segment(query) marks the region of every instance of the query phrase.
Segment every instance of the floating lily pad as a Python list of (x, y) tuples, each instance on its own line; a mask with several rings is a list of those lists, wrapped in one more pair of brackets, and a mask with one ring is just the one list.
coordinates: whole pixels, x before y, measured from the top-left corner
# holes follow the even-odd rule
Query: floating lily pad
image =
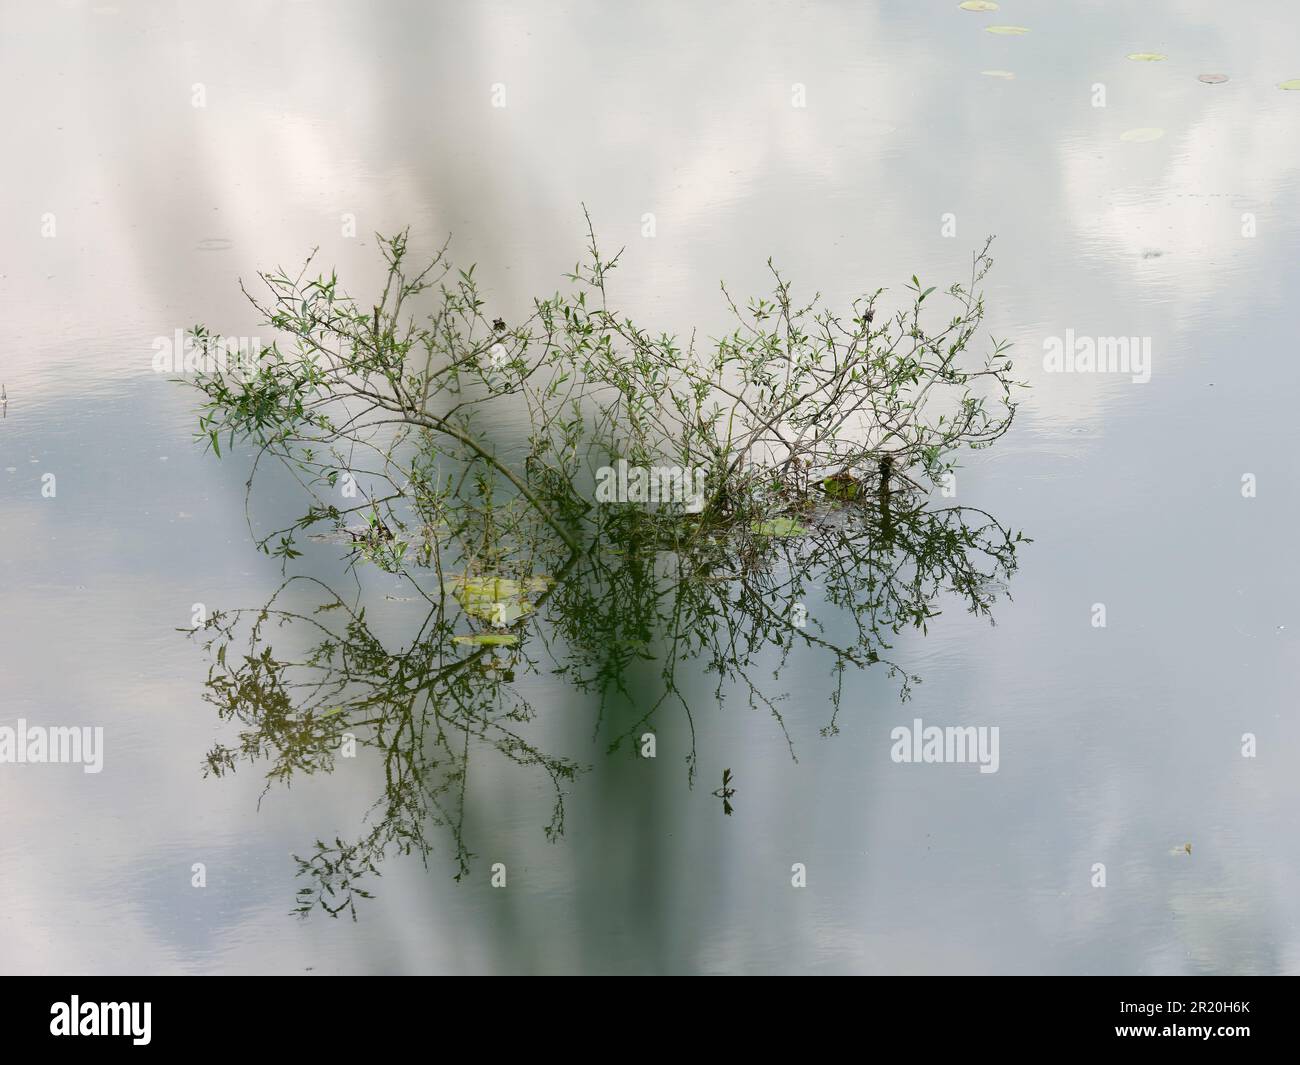
[(480, 633), (471, 635), (461, 635), (455, 636), (453, 642), (462, 646), (514, 646), (518, 644), (519, 636), (512, 634), (501, 634)]
[(1002, 70), (987, 70), (979, 72), (984, 76), (1010, 80), (1015, 78), (1014, 72)]
[(1142, 127), (1128, 130), (1121, 134), (1120, 139), (1127, 142), (1148, 142), (1157, 140), (1163, 137), (1165, 132), (1163, 129), (1151, 127)]
[(1285, 90), (1293, 91), (1300, 90), (1300, 77), (1279, 83), (1279, 88)]
[(1207, 74), (1202, 74), (1198, 76), (1198, 81), (1208, 84), (1218, 84), (1223, 83), (1229, 80), (1227, 75), (1216, 73), (1211, 73)]
[(1001, 35), (1023, 35), (1031, 32), (1028, 28), (1017, 26), (991, 26), (985, 28), (986, 32)]
[(857, 479), (848, 474), (840, 476), (833, 476), (825, 478), (821, 484), (823, 491), (830, 497), (835, 499), (850, 500), (858, 498), (862, 491), (862, 483)]
[(525, 595), (545, 591), (551, 583), (549, 578), (541, 577), (531, 578), (523, 582), (511, 578), (458, 576), (449, 579), (445, 584), (467, 613), (502, 627), (509, 625), (532, 612), (535, 608)]
[(784, 515), (763, 521), (754, 523), (752, 529), (755, 534), (763, 536), (782, 537), (793, 537), (805, 534), (808, 530), (794, 519)]
[(965, 0), (957, 6), (961, 9), (973, 12), (990, 12), (999, 10), (999, 4), (990, 0)]
[(1138, 53), (1131, 53), (1127, 55), (1128, 59), (1133, 61), (1148, 62), (1154, 62), (1163, 61), (1168, 58), (1165, 54), (1149, 52), (1140, 52)]
[(470, 577), (462, 575), (453, 575), (445, 581), (446, 589), (456, 594), (466, 590), (473, 594), (489, 595), (498, 598), (506, 598), (519, 596), (524, 592), (540, 593), (550, 588), (554, 582), (552, 578), (542, 576), (529, 578), (522, 582), (514, 579), (501, 577)]

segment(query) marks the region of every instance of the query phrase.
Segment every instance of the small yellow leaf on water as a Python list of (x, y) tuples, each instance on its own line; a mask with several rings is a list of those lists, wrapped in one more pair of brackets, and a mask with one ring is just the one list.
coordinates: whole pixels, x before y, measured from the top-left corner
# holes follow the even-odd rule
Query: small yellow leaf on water
[(1148, 142), (1157, 140), (1163, 137), (1165, 130), (1158, 128), (1134, 128), (1122, 133), (1120, 139), (1127, 142)]
[(991, 0), (964, 0), (958, 6), (963, 10), (975, 12), (990, 12), (999, 10), (999, 5)]
[(1027, 34), (1031, 31), (1027, 28), (1019, 26), (991, 26), (986, 28), (986, 32), (1001, 35), (1022, 35)]
[(1010, 80), (1015, 78), (1015, 74), (1011, 71), (999, 70), (987, 70), (979, 72), (984, 76), (992, 77)]
[(1300, 78), (1287, 80), (1279, 84), (1280, 89), (1293, 91), (1300, 90)]
[(1142, 52), (1138, 53), (1131, 53), (1127, 55), (1128, 60), (1147, 62), (1152, 62), (1163, 61), (1168, 58), (1165, 54), (1149, 52)]

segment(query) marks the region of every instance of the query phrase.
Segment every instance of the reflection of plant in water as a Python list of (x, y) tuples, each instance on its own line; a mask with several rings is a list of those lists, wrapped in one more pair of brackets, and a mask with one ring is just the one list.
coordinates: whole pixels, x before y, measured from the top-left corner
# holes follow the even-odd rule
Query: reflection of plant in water
[[(419, 853), (426, 863), (433, 849), (432, 828), (444, 828), (452, 839), (457, 879), (469, 870), (472, 855), (463, 833), (467, 772), (475, 751), (490, 749), (549, 778), (554, 802), (544, 831), (552, 839), (563, 832), (565, 791), (580, 769), (578, 762), (543, 751), (526, 733), (537, 711), (525, 692), (530, 677), (554, 673), (596, 698), (600, 718), (617, 703), (634, 707), (636, 716), (606, 739), (608, 752), (631, 748), (656, 716), (675, 706), (690, 725), (689, 781), (696, 771), (693, 706), (680, 681), (704, 670), (717, 676), (710, 703), (730, 697), (767, 712), (783, 732), (782, 696), (757, 680), (760, 668), (775, 681), (796, 649), (825, 656), (839, 677), (824, 735), (836, 733), (844, 671), (879, 663), (899, 680), (904, 699), (917, 680), (889, 657), (893, 638), (908, 629), (924, 630), (942, 595), (954, 596), (971, 611), (987, 616), (1014, 567), (1018, 537), (978, 510), (930, 507), (893, 496), (809, 515), (807, 535), (700, 539), (687, 550), (660, 551), (659, 525), (621, 512), (588, 550), (568, 556), (509, 622), (494, 627), (483, 599), (503, 590), (516, 595), (529, 583), (475, 584), (476, 595), (464, 596), (465, 578), (445, 577), (426, 593), (416, 572), (406, 572), (429, 608), (410, 642), (390, 649), (375, 633), (364, 612), (309, 578), (291, 578), (263, 608), (214, 614), (201, 632), (213, 659), (205, 697), (240, 728), (238, 743), (213, 747), (208, 770), (219, 776), (243, 762), (266, 764), (267, 785), (290, 782), (295, 773), (330, 772), (346, 736), (375, 751), (383, 762), (384, 793), (371, 810), (368, 831), (356, 841), (319, 841), (298, 867), (311, 884), (300, 892), (299, 911), (353, 912), (365, 880), (387, 853)], [(644, 661), (656, 664), (659, 691), (628, 690), (631, 669)], [(283, 630), (285, 642), (303, 645), (294, 657), (272, 653), (270, 638)], [(314, 588), (327, 594), (315, 609), (284, 604)], [(800, 613), (814, 593), (825, 603), (812, 617)], [(467, 642), (465, 636), (513, 637)]]
[(713, 792), (713, 796), (722, 799), (724, 814), (731, 817), (733, 810), (731, 799), (736, 795), (736, 790), (733, 786), (732, 772), (729, 767), (723, 770), (721, 787)]
[[(1016, 403), (1004, 344), (979, 357), (967, 351), (984, 314), (977, 286), (991, 266), (987, 246), (974, 257), (969, 283), (948, 288), (951, 316), (935, 311), (934, 289), (913, 278), (903, 308), (887, 314), (879, 289), (837, 316), (816, 298), (802, 305), (775, 269), (773, 294), (740, 308), (726, 295), (737, 325), (705, 350), (647, 330), (611, 309), (607, 281), (619, 258), (604, 259), (592, 234), (587, 257), (569, 277), (573, 290), (536, 301), (514, 324), (487, 312), (472, 271), (454, 271), (442, 249), (427, 266), (409, 268), (406, 234), (382, 241), (388, 276), (376, 303), (351, 299), (335, 277), (262, 273), (265, 294), (249, 298), (284, 339), (263, 350), (257, 372), (229, 371), (216, 359), (191, 382), (203, 392), (199, 434), (218, 455), (241, 443), (256, 449), (249, 490), (265, 458), (282, 462), (312, 499), (306, 514), (256, 541), (288, 566), (303, 531), (346, 544), (352, 558), (405, 580), (429, 608), (421, 624), (395, 647), (375, 630), (362, 604), (327, 589), (325, 601), (299, 606), (312, 581), (291, 577), (263, 608), (216, 613), (200, 632), (214, 658), (206, 696), (240, 730), (237, 744), (212, 749), (207, 769), (218, 776), (247, 761), (266, 764), (267, 786), (333, 768), (341, 746), (358, 742), (382, 759), (385, 789), (360, 840), (321, 842), (298, 865), (306, 880), (298, 911), (351, 912), (385, 854), (418, 852), (427, 862), (434, 826), (451, 833), (458, 878), (471, 867), (464, 829), (468, 764), (486, 748), (549, 778), (554, 798), (546, 834), (563, 832), (565, 794), (580, 765), (543, 751), (527, 734), (537, 711), (524, 692), (528, 678), (549, 672), (594, 698), (610, 752), (626, 748), (667, 707), (683, 712), (691, 731), (688, 780), (697, 772), (693, 712), (680, 672), (688, 662), (716, 676), (714, 695), (767, 711), (795, 751), (780, 708), (783, 697), (754, 680), (760, 667), (777, 677), (796, 648), (827, 657), (838, 680), (823, 735), (836, 733), (845, 670), (882, 664), (906, 698), (916, 680), (892, 658), (894, 637), (925, 626), (945, 594), (986, 615), (1013, 569), (1019, 538), (979, 511), (923, 506), (922, 491), (952, 469), (956, 449), (987, 447), (1010, 427)], [(702, 478), (698, 513), (662, 506), (593, 506), (593, 480), (614, 461)], [(628, 690), (632, 668), (656, 666), (658, 691)], [(493, 438), (512, 412), (527, 425), (522, 442)], [(612, 707), (633, 706), (631, 726), (613, 725)], [(216, 341), (201, 327), (194, 335), (201, 348)]]
[[(300, 912), (320, 906), (333, 914), (353, 906), (353, 895), (366, 896), (356, 884), (388, 851), (430, 853), (429, 826), (448, 827), (456, 846), (457, 879), (467, 871), (470, 855), (462, 836), (465, 777), (471, 743), (486, 743), (519, 765), (542, 769), (554, 783), (555, 801), (546, 833), (555, 837), (564, 829), (563, 783), (576, 775), (577, 764), (539, 751), (519, 730), (536, 712), (512, 682), (514, 672), (483, 648), (465, 654), (454, 640), (446, 597), (430, 600), (430, 611), (411, 644), (397, 650), (386, 649), (370, 628), (363, 609), (355, 609), (324, 586), (307, 578), (290, 578), (263, 608), (214, 613), (201, 631), (214, 660), (204, 694), (223, 717), (242, 726), (236, 747), (218, 744), (207, 755), (208, 772), (219, 777), (243, 762), (267, 762), (267, 783), (289, 783), (295, 773), (332, 772), (339, 748), (352, 737), (381, 753), (386, 791), (373, 810), (371, 831), (353, 844), (317, 842), (313, 854), (298, 864), (319, 886), (300, 894)], [(293, 659), (277, 659), (269, 643), (268, 627), (305, 634), (311, 645)], [(310, 613), (278, 605), (292, 588), (304, 582), (323, 589), (328, 597)], [(343, 618), (332, 626), (325, 618)]]
[[(721, 701), (728, 685), (754, 709), (765, 709), (783, 726), (778, 702), (750, 679), (754, 669), (766, 663), (779, 673), (796, 647), (828, 655), (838, 680), (824, 734), (835, 734), (845, 668), (881, 664), (898, 683), (904, 700), (917, 680), (890, 657), (893, 638), (908, 629), (925, 631), (941, 594), (955, 594), (971, 612), (987, 616), (1014, 568), (1016, 546), (1024, 537), (1008, 532), (986, 513), (969, 508), (936, 508), (896, 496), (838, 508), (812, 522), (805, 535), (696, 542), (689, 552), (655, 553), (629, 529), (607, 534), (620, 553), (592, 552), (583, 579), (565, 581), (557, 590), (550, 618), (575, 659), (565, 668), (569, 682), (606, 700), (616, 695), (645, 708), (641, 716), (610, 742), (610, 751), (630, 743), (663, 705), (677, 703), (689, 717), (691, 709), (675, 682), (678, 663), (697, 658), (717, 678), (714, 695)], [(656, 700), (635, 699), (625, 686), (627, 671), (652, 638), (667, 643), (659, 655), (661, 690)], [(807, 600), (816, 591), (831, 609), (824, 620), (807, 616)], [(693, 774), (694, 748), (688, 760)]]

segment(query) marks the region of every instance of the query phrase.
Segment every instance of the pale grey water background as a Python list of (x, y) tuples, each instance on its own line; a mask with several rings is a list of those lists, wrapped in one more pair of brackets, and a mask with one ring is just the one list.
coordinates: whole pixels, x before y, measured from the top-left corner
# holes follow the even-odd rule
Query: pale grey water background
[[(0, 721), (105, 726), (105, 771), (0, 765), (0, 970), (8, 972), (1300, 972), (1297, 679), (1297, 282), (1300, 96), (1275, 87), (1300, 75), (1300, 11), (1287, 4), (1005, 2), (997, 15), (972, 15), (944, 3), (633, 5), (4, 4), (0, 48), (6, 162), (0, 173), (0, 376), (10, 400), (0, 431)], [(200, 779), (216, 718), (200, 697), (207, 662), (179, 633), (194, 604), (255, 606), (278, 584), (278, 567), (253, 551), (241, 510), (247, 462), (201, 455), (191, 440), (193, 395), (150, 372), (152, 339), (200, 321), (231, 335), (257, 334), (235, 283), (261, 267), (296, 263), (313, 244), (360, 290), (378, 259), (370, 233), (406, 226), (428, 248), (447, 234), (506, 310), (554, 289), (581, 253), (584, 200), (607, 246), (629, 246), (615, 286), (626, 306), (672, 331), (723, 327), (717, 282), (756, 292), (770, 254), (797, 285), (836, 300), (917, 274), (943, 286), (964, 276), (972, 247), (998, 234), (987, 292), (990, 332), (1011, 339), (1031, 391), (1010, 437), (967, 461), (958, 497), (1033, 537), (993, 628), (953, 609), (897, 653), (925, 681), (905, 707), (882, 675), (855, 677), (834, 739), (817, 735), (829, 714), (827, 662), (805, 654), (781, 678), (798, 764), (770, 718), (708, 702), (709, 680), (694, 682), (701, 783), (687, 790), (683, 723), (661, 718), (657, 761), (608, 760), (591, 737), (594, 709), (556, 679), (534, 686), (547, 745), (592, 766), (571, 789), (566, 838), (545, 842), (545, 782), (488, 760), (473, 767), (472, 880), (456, 884), (448, 855), (391, 861), (360, 921), (292, 920), (293, 862), (317, 835), (356, 834), (375, 795), (375, 766), (362, 759), (258, 802), (258, 778)], [(1001, 770), (892, 764), (888, 731), (911, 720), (1001, 727)], [(1042, 340), (1067, 330), (1154, 338), (1153, 380), (1043, 374)], [(709, 792), (724, 765), (738, 777), (736, 816), (726, 819)], [(301, 561), (306, 572), (337, 574), (337, 556), (321, 550)], [(1165, 129), (1153, 143), (1122, 143), (1126, 128)], [(510, 888), (488, 887), (490, 862), (509, 864)], [(1023, 38), (985, 34), (989, 23), (1029, 26)], [(1258, 735), (1259, 758), (1240, 757), (1242, 732)], [(58, 475), (57, 499), (40, 498), (41, 473)], [(360, 238), (340, 237), (342, 213), (356, 213)], [(809, 887), (789, 886), (794, 861), (808, 864)], [(1132, 51), (1167, 52), (1165, 63), (1129, 63)], [(1109, 887), (1090, 887), (1092, 863), (1107, 863)], [(207, 863), (208, 888), (189, 887), (195, 861)], [(942, 213), (957, 214), (957, 239), (940, 237)], [(1258, 499), (1240, 497), (1244, 472), (1258, 476)], [(1089, 607), (1101, 601), (1110, 626), (1093, 630)], [(657, 215), (657, 237), (640, 237), (642, 213)], [(1258, 237), (1241, 237), (1242, 213), (1257, 215)], [(57, 238), (41, 238), (42, 213), (56, 214)], [(807, 85), (807, 108), (790, 106), (794, 82)], [(1095, 82), (1106, 84), (1108, 107), (1090, 106)]]

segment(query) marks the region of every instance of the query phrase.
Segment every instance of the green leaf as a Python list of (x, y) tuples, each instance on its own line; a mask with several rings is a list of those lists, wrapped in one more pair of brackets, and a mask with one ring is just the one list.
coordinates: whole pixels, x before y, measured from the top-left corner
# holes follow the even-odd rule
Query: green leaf
[(794, 537), (804, 535), (808, 530), (794, 519), (784, 514), (770, 519), (753, 523), (751, 527), (754, 533), (761, 536), (782, 537)]

